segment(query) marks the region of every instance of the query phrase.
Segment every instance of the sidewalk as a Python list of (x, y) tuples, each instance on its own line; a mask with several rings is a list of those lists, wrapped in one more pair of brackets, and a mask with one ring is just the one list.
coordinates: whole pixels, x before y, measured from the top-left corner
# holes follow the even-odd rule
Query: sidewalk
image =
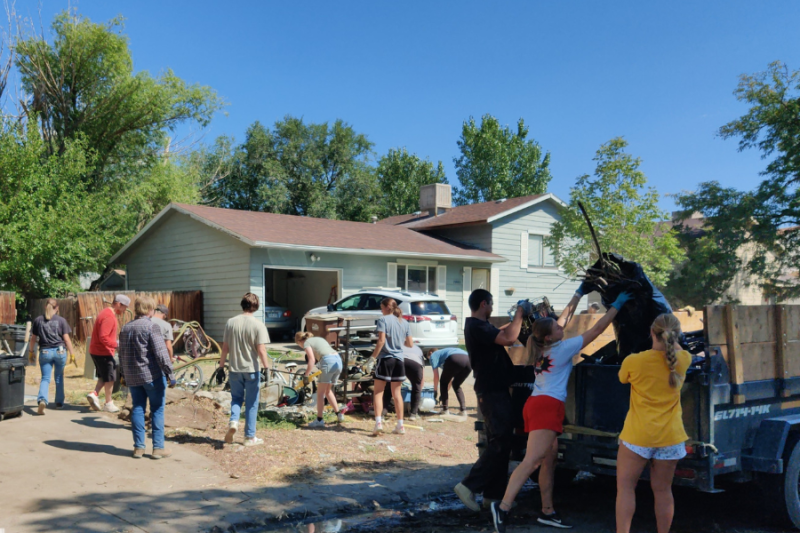
[[(373, 507), (373, 501), (385, 506), (449, 491), (470, 466), (410, 469), (406, 467), (362, 474), (333, 471), (323, 479), (298, 480), (289, 485), (266, 487), (249, 486), (231, 478), (209, 459), (173, 442), (166, 443), (174, 455), (166, 460), (131, 459), (132, 441), (130, 429), (112, 417), (80, 407), (67, 407), (62, 411), (50, 410), (42, 417), (35, 415), (35, 401), (27, 401), (24, 416), (0, 423), (0, 502), (0, 525), (7, 533), (111, 531), (145, 531), (149, 533), (181, 531), (207, 531), (216, 525), (224, 530), (233, 524), (274, 522), (277, 518), (299, 518), (317, 513), (348, 512)], [(36, 394), (30, 386), (27, 394)]]

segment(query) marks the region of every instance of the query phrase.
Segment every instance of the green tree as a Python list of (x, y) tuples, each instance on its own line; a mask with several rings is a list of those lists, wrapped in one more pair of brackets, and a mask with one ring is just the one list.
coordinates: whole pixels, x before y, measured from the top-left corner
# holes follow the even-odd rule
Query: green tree
[(435, 167), (431, 161), (421, 159), (415, 154), (409, 154), (406, 148), (392, 149), (378, 161), (377, 174), (378, 181), (382, 195), (381, 204), (381, 215), (385, 217), (413, 213), (419, 209), (419, 191), (422, 186), (439, 183), (444, 184), (448, 183), (441, 160)]
[(554, 252), (558, 265), (571, 275), (579, 276), (596, 258), (589, 229), (578, 207), (578, 201), (583, 204), (595, 228), (602, 251), (616, 253), (641, 264), (647, 274), (656, 285), (663, 287), (674, 265), (684, 257), (674, 231), (665, 228), (662, 221), (666, 220), (667, 214), (658, 208), (659, 195), (653, 187), (646, 188), (647, 178), (639, 168), (642, 161), (625, 152), (628, 143), (622, 138), (614, 138), (600, 147), (595, 156), (596, 166), (593, 178), (588, 175), (580, 176), (570, 192), (569, 209), (563, 211), (561, 220), (553, 224), (550, 235), (544, 241)]
[(119, 17), (101, 25), (66, 11), (54, 18), (51, 38), (36, 36), (19, 39), (15, 45), (16, 63), (23, 89), (31, 97), (22, 104), (29, 118), (37, 117), (46, 146), (50, 154), (64, 154), (70, 141), (82, 137), (95, 155), (96, 163), (84, 179), (94, 188), (125, 178), (135, 180), (142, 168), (157, 164), (167, 141), (168, 132), (185, 123), (208, 124), (214, 114), (224, 103), (210, 87), (186, 83), (169, 70), (154, 78), (146, 72), (134, 73), (127, 37), (121, 33), (123, 19)]
[(454, 159), (457, 175), (462, 187), (457, 187), (454, 193), (455, 204), (459, 205), (545, 193), (551, 178), (549, 169), (550, 153), (544, 153), (536, 141), (527, 138), (529, 131), (523, 120), (518, 120), (516, 132), (505, 126), (501, 126), (496, 118), (488, 114), (483, 116), (479, 126), (472, 117), (463, 124), (461, 137), (458, 143), (461, 155)]
[(367, 221), (373, 214), (377, 214), (377, 184), (374, 172), (368, 165), (372, 144), (363, 134), (359, 134), (349, 125), (338, 119), (333, 124), (308, 124), (299, 118), (289, 116), (277, 122), (271, 130), (256, 122), (248, 129), (244, 144), (234, 148), (231, 140), (223, 138), (217, 140), (216, 148), (208, 154), (206, 166), (216, 170), (218, 175), (214, 184), (205, 194), (206, 202), (223, 207), (325, 218)]
[(0, 226), (4, 230), (0, 242), (0, 285), (7, 290), (14, 290), (28, 298), (55, 295), (78, 289), (78, 275), (84, 272), (101, 270), (116, 236), (100, 230), (113, 218), (115, 200), (105, 195), (89, 193), (80, 178), (90, 171), (94, 162), (82, 141), (67, 141), (62, 154), (50, 154), (34, 121), (26, 128), (21, 124), (4, 118), (0, 130)]
[[(780, 300), (800, 296), (800, 280), (794, 275), (800, 264), (800, 231), (794, 228), (800, 225), (800, 94), (800, 71), (791, 72), (780, 61), (769, 65), (767, 71), (751, 75), (743, 75), (734, 93), (737, 99), (750, 105), (747, 113), (720, 128), (719, 135), (724, 139), (739, 138), (739, 151), (751, 148), (759, 149), (765, 159), (771, 158), (762, 174), (766, 178), (752, 191), (742, 191), (721, 186), (718, 182), (701, 183), (696, 191), (679, 195), (676, 202), (684, 209), (684, 217), (698, 211), (704, 215), (705, 246), (725, 262), (728, 268), (695, 274), (697, 284), (706, 285), (706, 279), (721, 275), (707, 303), (721, 297), (738, 270), (756, 279), (766, 295)], [(740, 253), (746, 244), (748, 253)]]

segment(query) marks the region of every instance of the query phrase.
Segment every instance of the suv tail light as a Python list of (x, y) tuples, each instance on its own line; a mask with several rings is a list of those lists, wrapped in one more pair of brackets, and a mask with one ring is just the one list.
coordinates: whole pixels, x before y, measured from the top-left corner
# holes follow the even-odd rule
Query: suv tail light
[(291, 310), (286, 310), (283, 314), (282, 316), (285, 317), (291, 317), (292, 313), (291, 314)]
[(457, 316), (455, 315), (451, 315), (450, 320), (453, 321), (457, 321)]
[(411, 315), (403, 315), (403, 319), (404, 319), (409, 322), (413, 323), (417, 323), (425, 321), (430, 321), (431, 319), (430, 318), (425, 316)]

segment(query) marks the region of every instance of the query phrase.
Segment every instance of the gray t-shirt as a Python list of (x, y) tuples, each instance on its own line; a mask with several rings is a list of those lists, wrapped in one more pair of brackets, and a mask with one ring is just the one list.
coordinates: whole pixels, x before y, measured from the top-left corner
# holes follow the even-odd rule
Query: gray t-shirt
[(258, 372), (259, 367), (257, 346), (271, 342), (267, 330), (263, 322), (250, 315), (241, 314), (228, 320), (224, 331), (223, 342), (228, 344), (229, 351), (228, 360), (231, 372), (246, 373)]
[(151, 322), (158, 326), (165, 341), (174, 341), (174, 335), (173, 330), (170, 324), (166, 321), (160, 318), (155, 317), (151, 317)]
[(376, 332), (384, 332), (386, 335), (386, 340), (378, 359), (386, 357), (391, 357), (402, 361), (404, 358), (403, 351), (403, 347), (406, 337), (410, 336), (410, 327), (408, 322), (398, 318), (393, 315), (386, 315), (378, 319), (376, 326)]
[(32, 325), (31, 334), (38, 337), (39, 348), (43, 349), (54, 348), (65, 346), (63, 335), (71, 333), (71, 329), (67, 321), (59, 315), (55, 314), (48, 321), (44, 316), (40, 316), (35, 319)]
[(312, 348), (316, 362), (326, 355), (337, 354), (339, 353), (334, 349), (331, 346), (325, 339), (318, 337), (311, 337), (304, 342), (304, 348)]
[(423, 353), (420, 347), (416, 345), (410, 348), (406, 346), (403, 346), (403, 353), (406, 360), (410, 360), (415, 362), (421, 366), (424, 366), (424, 358)]

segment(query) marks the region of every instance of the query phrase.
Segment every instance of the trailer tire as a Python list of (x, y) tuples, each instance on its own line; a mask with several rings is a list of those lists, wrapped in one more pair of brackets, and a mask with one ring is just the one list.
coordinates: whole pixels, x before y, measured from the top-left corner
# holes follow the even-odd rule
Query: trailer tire
[(763, 492), (765, 507), (770, 516), (785, 525), (791, 525), (800, 530), (800, 459), (800, 433), (791, 433), (786, 443), (783, 456), (784, 462), (784, 474), (759, 474), (758, 482)]

